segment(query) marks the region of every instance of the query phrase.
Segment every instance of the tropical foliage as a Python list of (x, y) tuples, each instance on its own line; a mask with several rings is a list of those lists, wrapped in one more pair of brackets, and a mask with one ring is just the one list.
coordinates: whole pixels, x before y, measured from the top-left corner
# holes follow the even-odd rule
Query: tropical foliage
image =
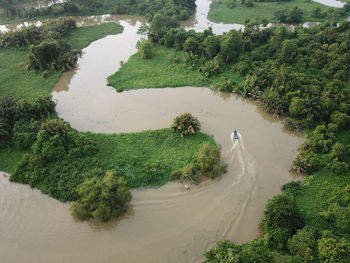
[(190, 113), (184, 113), (174, 118), (173, 123), (171, 127), (174, 131), (174, 132), (178, 134), (182, 137), (195, 134), (199, 132), (200, 128), (200, 124), (199, 120)]
[[(72, 203), (70, 209), (73, 217), (83, 220), (86, 220), (92, 218), (97, 219), (101, 219), (102, 221), (106, 221), (113, 217), (117, 217), (126, 211), (126, 205), (131, 199), (131, 194), (130, 190), (126, 185), (126, 181), (121, 177), (117, 177), (114, 171), (107, 171), (105, 176), (101, 177), (93, 177), (85, 181), (81, 184), (77, 186), (78, 199)], [(101, 171), (93, 171), (97, 173)]]

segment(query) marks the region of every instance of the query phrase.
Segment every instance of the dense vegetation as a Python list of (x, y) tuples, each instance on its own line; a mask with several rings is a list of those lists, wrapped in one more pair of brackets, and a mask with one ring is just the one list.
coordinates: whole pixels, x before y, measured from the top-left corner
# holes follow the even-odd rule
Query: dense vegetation
[[(277, 116), (281, 115), (287, 117), (284, 122), (287, 129), (307, 131), (307, 138), (294, 162), (293, 169), (311, 174), (303, 183), (290, 183), (283, 187), (284, 192), (269, 201), (261, 222), (266, 232), (265, 238), (241, 245), (237, 245), (228, 241), (218, 243), (216, 247), (205, 253), (208, 262), (348, 262), (350, 257), (349, 200), (349, 133), (347, 129), (350, 123), (349, 71), (350, 73), (350, 22), (344, 21), (337, 26), (330, 23), (325, 23), (309, 28), (298, 27), (291, 31), (284, 27), (261, 29), (259, 21), (247, 21), (244, 33), (232, 30), (226, 34), (219, 36), (213, 34), (210, 29), (200, 33), (184, 30), (165, 24), (149, 28), (148, 38), (157, 44), (167, 47), (159, 58), (130, 60), (122, 68), (133, 68), (135, 61), (141, 68), (152, 61), (156, 67), (162, 63), (171, 52), (182, 53), (184, 62), (192, 71), (192, 76), (200, 73), (208, 82), (224, 73), (228, 75), (240, 74), (244, 81), (236, 82), (229, 78), (212, 86), (218, 90), (234, 92), (259, 101), (267, 111)], [(194, 174), (195, 165), (190, 165), (173, 175), (186, 179), (185, 175)], [(172, 79), (166, 79), (162, 85), (171, 86), (174, 81), (182, 79), (182, 75), (173, 70)], [(127, 72), (122, 72), (119, 76), (126, 76)], [(176, 61), (171, 62), (176, 68)], [(137, 80), (142, 82), (143, 76)]]
[[(0, 146), (1, 168), (12, 173), (11, 181), (26, 183), (57, 199), (64, 201), (75, 201), (72, 205), (72, 215), (81, 219), (96, 218), (105, 221), (111, 217), (118, 216), (126, 210), (125, 204), (132, 198), (128, 187), (160, 185), (172, 179), (171, 173), (193, 162), (197, 157), (197, 153), (204, 141), (216, 145), (212, 138), (198, 132), (189, 139), (183, 138), (169, 129), (127, 134), (101, 134), (81, 133), (71, 128), (68, 123), (55, 118), (55, 106), (50, 98), (38, 99), (34, 82), (27, 83), (26, 90), (22, 93), (23, 87), (16, 85), (28, 81), (28, 76), (42, 85), (40, 94), (48, 94), (64, 68), (58, 67), (57, 54), (61, 56), (63, 52), (52, 52), (61, 46), (71, 48), (69, 44), (76, 48), (81, 49), (97, 38), (110, 34), (116, 34), (122, 32), (122, 27), (113, 23), (77, 29), (73, 20), (59, 20), (44, 25), (39, 28), (34, 26), (14, 32), (5, 33), (0, 36), (1, 42), (0, 54), (5, 58), (16, 58), (16, 61), (6, 60), (1, 68), (5, 74), (1, 75), (3, 88), (0, 99)], [(26, 71), (24, 65), (24, 59), (28, 53), (27, 58), (34, 61), (37, 68), (31, 68), (35, 71), (46, 70), (44, 75)], [(3, 97), (2, 94), (13, 94), (17, 98)], [(9, 78), (10, 74), (18, 75), (15, 80)], [(18, 99), (30, 98), (33, 102)], [(72, 62), (68, 67), (75, 66)]]
[(271, 1), (233, 0), (228, 0), (224, 1), (220, 0), (214, 0), (211, 5), (208, 17), (211, 20), (215, 22), (234, 23), (239, 23), (243, 24), (247, 18), (252, 19), (262, 17), (266, 19), (269, 22), (297, 23), (309, 21), (323, 21), (327, 20), (333, 22), (342, 20), (350, 15), (350, 11), (348, 7), (340, 8), (334, 8), (323, 5), (313, 1), (298, 0), (282, 1)]
[[(11, 180), (28, 184), (55, 198), (64, 201), (78, 200), (79, 195), (78, 186), (88, 179), (95, 178), (102, 178), (107, 170), (117, 171), (119, 176), (123, 176), (127, 181), (128, 186), (132, 187), (163, 184), (172, 179), (171, 173), (193, 162), (203, 142), (208, 142), (215, 146), (213, 139), (206, 135), (199, 133), (188, 138), (183, 138), (168, 129), (125, 134), (113, 134), (109, 135), (103, 134), (81, 133), (71, 128), (68, 123), (57, 119), (45, 120), (49, 113), (54, 110), (54, 106), (50, 99), (40, 100), (35, 103), (17, 102), (9, 98), (2, 98), (1, 103), (1, 138), (2, 148), (9, 147), (17, 147), (21, 150), (28, 150), (21, 161), (17, 163)], [(21, 110), (24, 106), (28, 115), (22, 116)], [(37, 115), (33, 115), (33, 111), (38, 111)]]
[(158, 13), (177, 20), (184, 20), (188, 19), (190, 15), (194, 13), (196, 7), (195, 0), (181, 0), (177, 1), (163, 0), (137, 0), (133, 1), (123, 0), (118, 0), (115, 8), (112, 13), (121, 14), (136, 14), (145, 16), (150, 22), (154, 17)]
[(67, 15), (86, 15), (112, 13), (117, 14), (132, 14), (145, 16), (150, 22), (156, 14), (160, 13), (170, 17), (176, 20), (185, 20), (194, 13), (196, 7), (195, 0), (183, 0), (179, 1), (163, 0), (137, 0), (133, 1), (119, 0), (72, 0), (61, 3), (55, 3), (48, 6), (39, 8), (35, 5), (31, 8), (24, 8), (17, 5), (18, 1), (0, 0), (0, 8), (4, 8), (4, 13), (0, 15), (0, 21), (18, 20), (16, 21), (46, 17), (55, 17)]
[(94, 177), (85, 181), (76, 188), (79, 196), (78, 200), (73, 202), (71, 206), (71, 212), (74, 217), (82, 220), (91, 218), (100, 219), (103, 221), (107, 221), (112, 217), (117, 217), (126, 211), (126, 203), (131, 200), (131, 194), (129, 189), (126, 185), (126, 181), (121, 177), (116, 177), (114, 171), (107, 171), (105, 176), (101, 178)]

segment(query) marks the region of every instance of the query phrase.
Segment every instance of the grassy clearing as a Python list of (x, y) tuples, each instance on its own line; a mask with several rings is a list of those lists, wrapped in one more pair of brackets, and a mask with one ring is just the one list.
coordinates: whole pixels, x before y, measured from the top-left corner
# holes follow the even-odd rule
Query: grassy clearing
[[(28, 53), (28, 50), (10, 49), (0, 49), (0, 96), (11, 96), (17, 99), (22, 99), (33, 100), (39, 97), (48, 96), (50, 95), (52, 89), (59, 79), (61, 75), (61, 72), (50, 72), (45, 80), (40, 74), (29, 72), (25, 69), (25, 59)], [(105, 24), (80, 28), (75, 31), (65, 39), (75, 48), (81, 50), (97, 39), (102, 38), (110, 34), (117, 34), (122, 32), (123, 27), (115, 23), (109, 23)]]
[(25, 69), (25, 59), (28, 53), (28, 50), (6, 49), (0, 49), (0, 96), (10, 96), (17, 99), (22, 99), (33, 100), (36, 98), (50, 95), (51, 90), (59, 79), (61, 74), (60, 72), (50, 72), (45, 80), (40, 74), (29, 72)]
[[(218, 0), (213, 0), (210, 9), (208, 16), (209, 20), (214, 22), (233, 23), (238, 23), (242, 24), (247, 17), (251, 19), (255, 17), (265, 17), (270, 22), (278, 22), (274, 17), (274, 13), (279, 10), (282, 10), (288, 8), (290, 9), (296, 6), (305, 11), (302, 17), (302, 22), (311, 21), (317, 22), (327, 20), (322, 18), (316, 18), (311, 16), (311, 11), (316, 8), (319, 7), (322, 13), (331, 9), (337, 9), (335, 8), (331, 8), (313, 1), (307, 2), (304, 0), (296, 0), (280, 2), (253, 2), (255, 7), (246, 7), (241, 5), (239, 1), (237, 1), (237, 5), (232, 9), (228, 8), (224, 1)], [(346, 17), (339, 19), (342, 20)]]
[(108, 35), (114, 35), (119, 34), (123, 32), (123, 28), (121, 25), (114, 23), (105, 23), (107, 24), (96, 25), (85, 27), (81, 27), (74, 31), (74, 33), (64, 39), (70, 44), (71, 44), (74, 49), (80, 49), (80, 50), (86, 47), (92, 42), (96, 40), (100, 39)]
[(151, 59), (141, 59), (139, 52), (130, 57), (127, 63), (122, 66), (119, 71), (107, 78), (110, 85), (117, 89), (117, 91), (147, 88), (182, 87), (180, 86), (207, 86), (229, 79), (239, 82), (243, 79), (238, 74), (230, 70), (230, 68), (225, 69), (221, 74), (206, 79), (201, 73), (193, 69), (185, 63), (184, 53), (185, 52), (155, 44), (153, 47), (153, 55)]
[(183, 138), (173, 132), (169, 129), (163, 129), (159, 130), (152, 130), (135, 133), (111, 134), (88, 134), (97, 143), (98, 151), (97, 158), (101, 161), (101, 165), (109, 169), (114, 169), (123, 175), (128, 182), (129, 186), (133, 187), (151, 185), (161, 185), (171, 180), (171, 172), (181, 168), (192, 162), (203, 142), (208, 141), (215, 144), (213, 138), (207, 135), (201, 133)]

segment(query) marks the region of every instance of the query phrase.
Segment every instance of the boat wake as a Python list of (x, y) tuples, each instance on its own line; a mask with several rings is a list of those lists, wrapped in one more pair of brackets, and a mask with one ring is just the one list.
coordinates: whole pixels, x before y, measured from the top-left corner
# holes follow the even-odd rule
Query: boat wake
[[(258, 173), (257, 164), (254, 158), (250, 152), (246, 148), (242, 134), (238, 133), (239, 139), (234, 139), (234, 132), (230, 136), (232, 146), (230, 150), (230, 165), (228, 166), (237, 167), (238, 165), (238, 169), (232, 174), (232, 178), (230, 188), (231, 192), (226, 192), (226, 198), (237, 198), (236, 192), (243, 188), (245, 189), (240, 196), (240, 201), (241, 205), (235, 207), (237, 209), (233, 209), (231, 217), (226, 226), (220, 237), (222, 239), (232, 237), (233, 234), (236, 233), (239, 228), (244, 221), (244, 216), (247, 208), (250, 204), (254, 197), (256, 193), (257, 188), (256, 181)], [(234, 202), (237, 200), (232, 200), (230, 201)]]

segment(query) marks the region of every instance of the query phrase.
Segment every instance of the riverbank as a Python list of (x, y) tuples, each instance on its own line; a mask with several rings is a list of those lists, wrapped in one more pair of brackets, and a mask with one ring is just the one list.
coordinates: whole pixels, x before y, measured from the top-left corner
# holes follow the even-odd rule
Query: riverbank
[[(169, 129), (161, 129), (163, 130), (146, 131), (138, 133), (118, 134), (87, 134), (88, 138), (92, 140), (98, 149), (96, 159), (82, 159), (81, 162), (91, 162), (84, 165), (79, 164), (80, 160), (74, 160), (75, 165), (68, 165), (61, 174), (61, 164), (50, 163), (50, 176), (55, 179), (33, 185), (47, 194), (64, 201), (70, 200), (67, 196), (73, 196), (77, 184), (81, 183), (81, 174), (86, 173), (93, 168), (88, 165), (99, 163), (95, 168), (118, 170), (128, 181), (129, 186), (133, 187), (161, 185), (173, 179), (171, 173), (193, 162), (200, 147), (205, 141), (215, 144), (214, 140), (209, 136), (201, 133), (187, 138), (182, 138), (174, 133)], [(12, 49), (1, 48), (0, 54), (2, 65), (0, 63), (1, 74), (0, 97), (10, 96), (18, 100), (27, 100), (32, 101), (45, 96), (49, 96), (52, 89), (61, 76), (61, 72), (55, 71), (50, 71), (45, 79), (41, 73), (29, 72), (25, 69), (25, 58), (29, 51), (24, 49)], [(123, 32), (123, 26), (114, 23), (103, 24), (77, 28), (68, 36), (63, 39), (74, 48), (81, 50), (86, 47), (92, 42), (108, 35), (115, 35)], [(7, 142), (0, 151), (0, 169), (9, 173), (13, 173), (16, 166), (25, 154), (31, 154), (31, 150), (19, 150)], [(56, 189), (64, 181), (68, 186), (60, 190)], [(66, 175), (67, 170), (70, 176)]]
[[(350, 16), (350, 12), (346, 12), (342, 15), (337, 15), (335, 14), (341, 10), (338, 8), (328, 7), (328, 6), (312, 1), (299, 0), (266, 2), (252, 2), (253, 6), (249, 7), (245, 4), (242, 5), (238, 0), (234, 8), (229, 8), (222, 0), (213, 0), (210, 6), (210, 10), (208, 14), (209, 20), (218, 23), (239, 23), (244, 24), (246, 18), (253, 20), (256, 18), (264, 18), (273, 23), (281, 23), (275, 16), (275, 12), (287, 9), (292, 9), (296, 6), (302, 11), (300, 21), (296, 21), (299, 23), (308, 22), (320, 22), (328, 20), (339, 22)], [(316, 8), (319, 9), (320, 17), (315, 17), (313, 12)], [(330, 15), (322, 17), (322, 14), (329, 12)]]
[(229, 67), (223, 69), (221, 73), (210, 78), (206, 78), (199, 72), (190, 67), (185, 61), (185, 56), (183, 50), (179, 51), (173, 48), (169, 48), (156, 44), (152, 44), (152, 59), (142, 59), (139, 53), (132, 55), (127, 62), (123, 64), (119, 70), (114, 74), (108, 77), (108, 85), (112, 86), (118, 91), (148, 88), (180, 87), (185, 86), (195, 86), (200, 87), (207, 86), (228, 80), (239, 83), (244, 79), (240, 76)]
[[(63, 73), (56, 71), (49, 71), (45, 79), (40, 73), (30, 72), (25, 68), (25, 60), (30, 51), (25, 49), (5, 48), (0, 48), (0, 96), (10, 96), (17, 99), (35, 100), (37, 98), (51, 95), (51, 91), (60, 78)], [(118, 34), (123, 32), (123, 27), (115, 23), (105, 23), (107, 24), (95, 25), (76, 29), (72, 34), (64, 39), (76, 49), (82, 50), (92, 42), (96, 40), (112, 34)]]

